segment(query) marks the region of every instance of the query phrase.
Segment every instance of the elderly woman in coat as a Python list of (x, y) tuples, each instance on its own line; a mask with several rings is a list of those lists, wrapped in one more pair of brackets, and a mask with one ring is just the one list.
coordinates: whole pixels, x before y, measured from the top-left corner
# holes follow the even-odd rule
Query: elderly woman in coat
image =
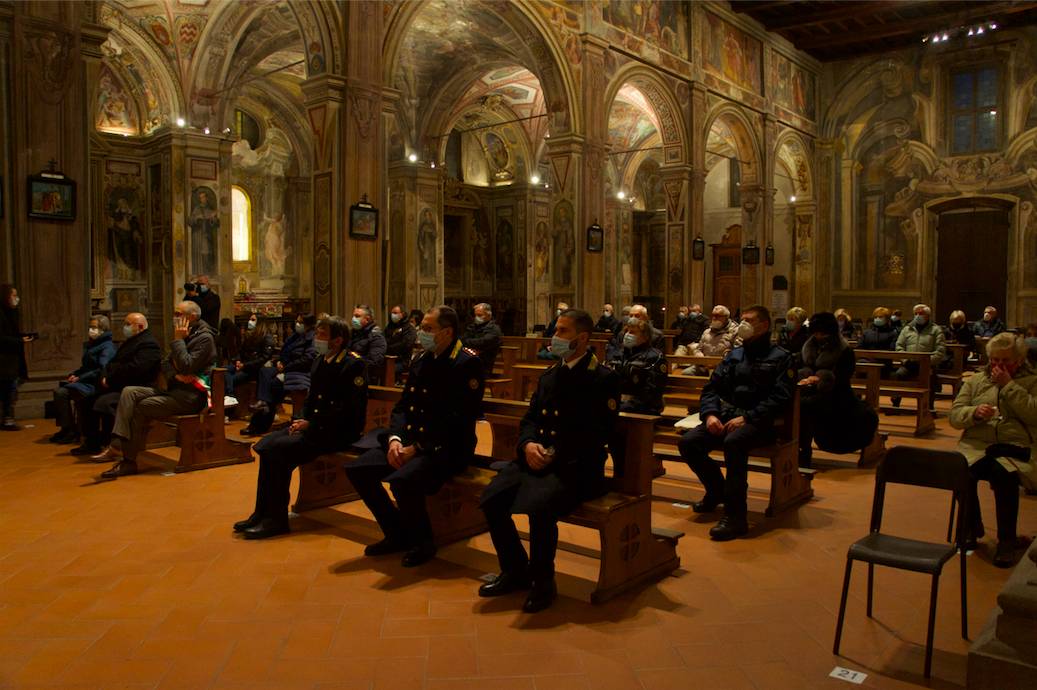
[[(988, 480), (994, 492), (997, 523), (998, 542), (993, 562), (998, 567), (1011, 567), (1015, 562), (1018, 551), (1023, 545), (1015, 533), (1019, 507), (1019, 486), (1021, 473), (1033, 477), (1034, 465), (1029, 453), (1037, 436), (1037, 375), (1027, 362), (1025, 343), (1012, 333), (1001, 333), (987, 343), (988, 364), (985, 369), (966, 379), (953, 404), (950, 416), (950, 424), (963, 432), (958, 448), (967, 458), (974, 481)], [(977, 494), (973, 491), (969, 502), (973, 525), (972, 538), (977, 539), (984, 535)]]

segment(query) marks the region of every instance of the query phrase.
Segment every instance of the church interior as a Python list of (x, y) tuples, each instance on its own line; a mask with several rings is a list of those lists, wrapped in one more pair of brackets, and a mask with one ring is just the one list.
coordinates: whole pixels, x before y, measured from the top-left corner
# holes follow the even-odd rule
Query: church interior
[[(667, 407), (648, 436), (638, 523), (600, 516), (560, 523), (556, 602), (547, 612), (523, 614), (518, 598), (483, 599), (475, 592), (498, 562), (486, 528), (455, 540), (419, 569), (363, 554), (380, 530), (357, 495), (302, 504), (302, 493), (330, 491), (345, 477), (331, 462), (302, 469), (292, 483), (291, 534), (258, 543), (235, 538), (229, 526), (253, 505), (258, 463), (229, 397), (147, 451), (138, 476), (98, 482), (99, 465), (52, 442), (55, 391), (80, 364), (89, 328), (108, 323), (118, 346), (131, 315), (143, 315), (165, 354), (176, 344), (183, 303), (202, 281), (220, 298), (216, 316), (236, 332), (256, 320), (279, 349), (304, 314), (355, 316), (358, 304), (382, 327), (394, 306), (425, 313), (447, 304), (467, 326), (479, 305), (490, 305), (504, 345), (487, 378), (476, 456), (514, 459), (514, 429), (501, 421), (525, 403), (544, 368), (537, 351), (560, 303), (601, 317), (603, 306), (644, 305), (672, 363), (681, 307), (769, 310), (775, 339), (796, 306), (808, 315), (845, 309), (856, 342), (881, 307), (909, 321), (927, 304), (933, 325), (949, 326), (958, 310), (979, 329), (991, 305), (1010, 332), (1037, 337), (1037, 1), (692, 0), (0, 0), (0, 283), (16, 287), (25, 372), (12, 374), (11, 432), (0, 435), (0, 688), (577, 689), (926, 687), (1023, 688), (1037, 682), (1037, 547), (1020, 549), (1009, 568), (995, 567), (995, 497), (985, 482), (977, 490), (988, 536), (945, 563), (939, 592), (926, 574), (882, 567), (871, 572), (858, 563), (844, 593), (847, 548), (870, 531), (880, 457), (899, 447), (955, 452), (964, 431), (952, 423), (956, 395), (992, 370), (984, 337), (941, 370), (926, 357), (857, 367), (854, 387), (879, 415), (873, 443), (858, 454), (815, 450), (812, 465), (749, 461), (749, 537), (720, 544), (696, 507), (704, 491), (678, 453), (670, 412), (691, 394), (668, 368)], [(883, 528), (949, 546), (955, 503), (935, 487), (889, 485)], [(407, 373), (388, 365), (369, 386), (368, 424), (385, 426)], [(670, 563), (632, 575), (615, 592), (601, 588), (609, 570), (665, 542)], [(1024, 481), (1017, 489), (1019, 539), (1037, 534), (1037, 497)], [(188, 444), (203, 459), (217, 434), (238, 458), (183, 468)], [(447, 523), (469, 510), (461, 491), (440, 500)], [(929, 677), (930, 593), (938, 604)], [(636, 478), (610, 462), (610, 476), (630, 487)], [(276, 422), (299, 417), (286, 396)], [(896, 365), (913, 379), (890, 382)]]

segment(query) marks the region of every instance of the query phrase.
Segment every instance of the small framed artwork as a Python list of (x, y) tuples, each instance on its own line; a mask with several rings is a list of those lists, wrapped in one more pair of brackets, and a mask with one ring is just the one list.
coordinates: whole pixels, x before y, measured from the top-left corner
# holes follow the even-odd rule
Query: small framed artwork
[(76, 187), (75, 182), (56, 174), (41, 173), (43, 174), (28, 177), (28, 217), (50, 220), (74, 220), (76, 216)]
[(603, 251), (603, 240), (604, 240), (602, 227), (596, 223), (595, 223), (587, 228), (587, 251), (590, 252), (599, 253)]
[(350, 207), (350, 220), (349, 233), (352, 238), (377, 240), (378, 220), (378, 211), (374, 206), (367, 202), (367, 195), (364, 194), (361, 201)]

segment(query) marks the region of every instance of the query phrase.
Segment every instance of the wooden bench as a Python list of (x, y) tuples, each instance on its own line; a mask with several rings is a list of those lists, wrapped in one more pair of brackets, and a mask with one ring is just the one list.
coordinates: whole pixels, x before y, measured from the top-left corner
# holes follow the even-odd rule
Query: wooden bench
[[(593, 550), (562, 543), (559, 548), (600, 559), (597, 585), (591, 595), (592, 603), (605, 601), (646, 581), (666, 575), (680, 566), (675, 544), (684, 533), (651, 527), (652, 438), (657, 417), (622, 413), (613, 438), (613, 447), (623, 449), (617, 453), (609, 493), (582, 505), (562, 521), (598, 530), (600, 549)], [(437, 543), (447, 543), (471, 536), (487, 529), (477, 500), (497, 472), (474, 465), (445, 484), (443, 490), (428, 498), (428, 509)], [(296, 512), (355, 499), (355, 494), (341, 466), (356, 454), (337, 452), (300, 468), (300, 489), (294, 508)], [(484, 399), (483, 410), (493, 434), (492, 454), (481, 461), (515, 461), (519, 425), (528, 408), (528, 403), (506, 400)], [(401, 394), (399, 390), (373, 387), (369, 390), (368, 427), (387, 426), (389, 412)]]
[(714, 356), (672, 355), (668, 354), (666, 358), (672, 372), (679, 374), (686, 368), (693, 365), (704, 368), (711, 374), (714, 369), (723, 361), (724, 357)]
[(857, 360), (855, 364), (855, 376), (858, 381), (864, 381), (851, 384), (854, 390), (863, 394), (863, 399), (876, 413), (880, 412), (881, 375), (885, 365), (875, 362), (864, 362)]
[(943, 369), (938, 372), (937, 378), (940, 383), (942, 392), (942, 386), (946, 384), (951, 386), (951, 399), (956, 397), (961, 388), (970, 350), (967, 345), (956, 343), (947, 343), (946, 347), (950, 358), (951, 365), (949, 369)]
[(165, 447), (177, 446), (181, 449), (174, 471), (178, 473), (228, 465), (252, 462), (251, 442), (227, 438), (225, 427), (224, 389), (226, 372), (222, 369), (213, 369), (211, 376), (211, 406), (194, 415), (180, 415), (154, 420), (146, 427), (147, 441), (145, 455), (165, 462), (166, 458), (147, 451)]
[(526, 401), (532, 396), (539, 378), (547, 369), (553, 366), (554, 362), (539, 362), (537, 363), (518, 363), (513, 366), (511, 379), (512, 385), (511, 399), (517, 401)]
[[(889, 351), (857, 349), (855, 353), (857, 358), (881, 362), (889, 362), (895, 365), (911, 362), (917, 363), (918, 367), (917, 372), (909, 378), (900, 380), (882, 380), (880, 387), (880, 394), (895, 398), (910, 398), (916, 401), (914, 436), (922, 436), (935, 430), (935, 423), (931, 411), (931, 353), (923, 352), (895, 352)], [(880, 410), (887, 413), (900, 408), (880, 407)]]

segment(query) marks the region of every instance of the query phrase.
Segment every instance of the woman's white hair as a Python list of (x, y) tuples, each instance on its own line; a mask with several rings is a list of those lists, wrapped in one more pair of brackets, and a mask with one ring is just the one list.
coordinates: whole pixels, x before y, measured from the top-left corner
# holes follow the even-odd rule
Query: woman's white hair
[(1009, 332), (1002, 332), (992, 337), (986, 344), (986, 352), (989, 357), (998, 352), (1012, 351), (1016, 360), (1022, 360), (1026, 358), (1028, 349), (1024, 339), (1020, 338), (1017, 334)]
[(922, 310), (925, 315), (931, 317), (932, 313), (931, 309), (928, 305), (922, 304), (916, 304), (912, 310), (913, 313)]

